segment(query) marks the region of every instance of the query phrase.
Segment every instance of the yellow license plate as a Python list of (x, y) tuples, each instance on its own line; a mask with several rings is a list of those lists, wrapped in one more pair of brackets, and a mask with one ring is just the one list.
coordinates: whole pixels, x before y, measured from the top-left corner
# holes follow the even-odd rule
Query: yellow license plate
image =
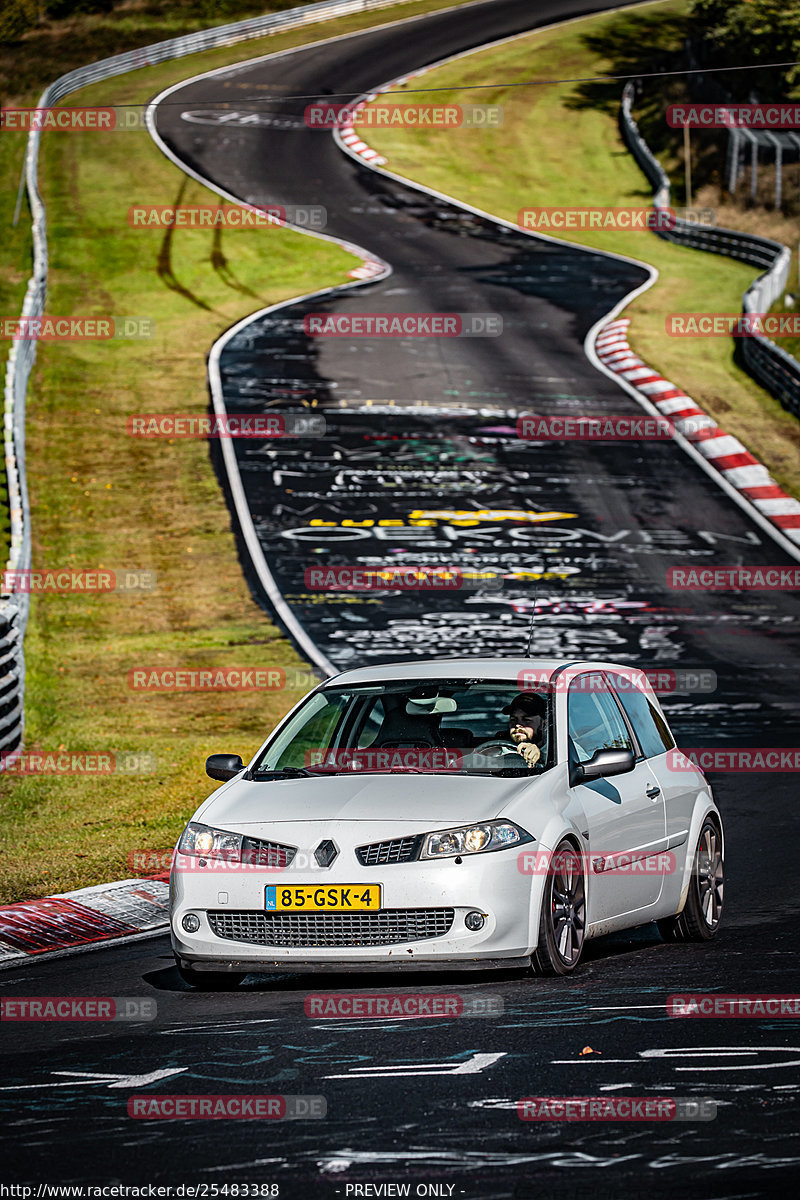
[(293, 885), (287, 886), (271, 885), (266, 887), (266, 910), (280, 912), (316, 912), (331, 911), (335, 912), (378, 911), (381, 906), (381, 884), (360, 885)]

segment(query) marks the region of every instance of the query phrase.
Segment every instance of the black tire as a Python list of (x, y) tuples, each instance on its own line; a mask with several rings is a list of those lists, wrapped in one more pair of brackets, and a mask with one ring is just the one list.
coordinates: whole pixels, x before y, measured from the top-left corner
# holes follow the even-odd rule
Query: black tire
[(569, 841), (563, 839), (552, 856), (545, 886), (540, 917), (538, 946), (532, 957), (532, 967), (537, 974), (548, 976), (561, 976), (569, 974), (576, 968), (580, 959), (584, 943), (586, 923), (585, 883), (580, 854)]
[(665, 941), (690, 942), (702, 942), (711, 940), (717, 935), (723, 907), (724, 881), (724, 845), (720, 828), (712, 818), (706, 818), (700, 832), (694, 856), (686, 903), (681, 914), (657, 921), (659, 930)]
[(176, 968), (182, 980), (197, 990), (204, 991), (221, 991), (236, 990), (245, 977), (245, 973), (225, 972), (214, 972), (196, 971), (191, 968), (184, 967), (176, 958)]

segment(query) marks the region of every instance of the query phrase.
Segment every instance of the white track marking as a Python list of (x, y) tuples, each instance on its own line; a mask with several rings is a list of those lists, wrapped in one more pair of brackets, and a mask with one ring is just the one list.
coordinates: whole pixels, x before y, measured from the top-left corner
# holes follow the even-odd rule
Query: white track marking
[(504, 1053), (476, 1053), (468, 1060), (456, 1066), (451, 1062), (444, 1063), (414, 1064), (380, 1067), (353, 1067), (349, 1073), (324, 1076), (328, 1079), (398, 1078), (427, 1075), (436, 1076), (445, 1075), (449, 1076), (478, 1074), (504, 1056)]
[(54, 1071), (51, 1075), (72, 1077), (66, 1082), (52, 1082), (4, 1087), (0, 1087), (0, 1092), (42, 1089), (61, 1087), (86, 1086), (104, 1084), (109, 1088), (123, 1089), (140, 1087), (186, 1072), (188, 1068), (158, 1069), (144, 1075), (125, 1075), (94, 1072)]

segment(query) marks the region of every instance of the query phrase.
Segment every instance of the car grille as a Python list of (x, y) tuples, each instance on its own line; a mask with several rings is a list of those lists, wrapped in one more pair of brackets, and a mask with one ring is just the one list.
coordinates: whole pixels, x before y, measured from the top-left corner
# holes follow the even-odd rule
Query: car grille
[(408, 862), (416, 859), (422, 839), (422, 836), (412, 836), (359, 846), (356, 850), (356, 855), (362, 866), (373, 866)]
[(282, 845), (274, 842), (244, 837), (242, 844), (241, 854), (242, 862), (252, 865), (282, 868), (291, 864), (297, 852), (296, 848)]
[(212, 931), (221, 938), (262, 945), (292, 947), (322, 947), (375, 946), (418, 941), (444, 936), (452, 927), (455, 910), (451, 908), (407, 909), (385, 910), (374, 913), (298, 913), (268, 914), (258, 911), (209, 911), (207, 915)]

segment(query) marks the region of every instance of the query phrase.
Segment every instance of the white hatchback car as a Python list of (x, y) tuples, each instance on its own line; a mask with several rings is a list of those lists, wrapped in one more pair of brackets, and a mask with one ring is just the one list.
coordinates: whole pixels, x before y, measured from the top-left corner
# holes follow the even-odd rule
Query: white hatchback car
[(197, 809), (176, 847), (171, 876), (171, 935), (176, 961), (183, 979), (202, 989), (236, 986), (249, 971), (531, 967), (541, 973), (563, 975), (576, 968), (586, 939), (656, 921), (666, 939), (710, 940), (719, 928), (723, 891), (723, 828), (719, 812), (704, 774), (680, 753), (645, 674), (621, 664), (545, 659), (442, 659), (350, 670), (325, 681), (290, 711), (245, 768), (239, 756), (212, 754), (205, 766), (210, 777), (227, 781)]

